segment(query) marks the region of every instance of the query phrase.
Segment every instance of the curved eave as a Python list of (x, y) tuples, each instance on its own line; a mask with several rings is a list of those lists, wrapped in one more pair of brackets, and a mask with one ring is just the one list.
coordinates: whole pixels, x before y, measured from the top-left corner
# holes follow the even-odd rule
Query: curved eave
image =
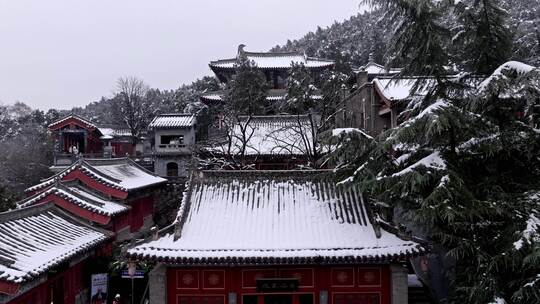
[(384, 88), (381, 88), (382, 85), (378, 82), (374, 81), (374, 86), (375, 90), (382, 100), (390, 107), (391, 107), (396, 103), (407, 100), (407, 98), (401, 99), (397, 99), (384, 93)]
[(213, 258), (209, 257), (194, 258), (190, 257), (180, 257), (160, 256), (141, 253), (136, 253), (128, 252), (127, 256), (131, 258), (140, 260), (178, 265), (233, 265), (238, 266), (261, 265), (291, 265), (314, 264), (379, 264), (397, 262), (404, 262), (411, 258), (425, 254), (428, 251), (422, 247), (415, 252), (409, 251), (400, 254), (373, 256), (353, 256), (323, 257), (319, 256), (313, 257), (236, 257), (232, 256), (226, 257), (217, 257)]
[[(233, 71), (237, 68), (233, 66), (228, 66), (210, 65), (210, 67), (215, 73), (221, 71)], [(291, 66), (287, 66), (265, 67), (261, 67), (257, 66), (258, 69), (265, 70), (289, 70), (293, 67)], [(311, 66), (307, 65), (306, 68), (313, 70), (317, 70), (330, 68), (334, 66), (333, 62), (328, 64), (317, 66)]]
[(114, 234), (110, 234), (105, 236), (100, 239), (90, 243), (85, 244), (82, 248), (68, 253), (61, 258), (48, 264), (44, 267), (37, 270), (32, 271), (33, 274), (22, 277), (17, 278), (18, 281), (6, 280), (0, 280), (0, 281), (12, 283), (16, 284), (20, 284), (25, 283), (42, 275), (52, 268), (53, 268), (62, 263), (70, 260), (79, 255), (86, 253), (95, 249), (100, 245), (114, 238)]

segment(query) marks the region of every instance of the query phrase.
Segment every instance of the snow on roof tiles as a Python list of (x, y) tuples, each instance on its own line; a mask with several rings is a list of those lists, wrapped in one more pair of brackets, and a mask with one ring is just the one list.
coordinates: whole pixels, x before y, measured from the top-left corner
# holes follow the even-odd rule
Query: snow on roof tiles
[[(302, 63), (309, 68), (322, 68), (334, 66), (334, 61), (308, 57), (304, 54), (296, 52), (286, 52), (282, 53), (274, 52), (244, 52), (248, 59), (248, 60), (253, 61), (258, 68), (265, 69), (287, 69), (291, 67), (293, 63), (298, 64)], [(217, 68), (226, 68), (230, 69), (234, 68), (237, 63), (237, 58), (220, 60), (210, 62), (210, 67)]]
[(372, 224), (369, 213), (357, 188), (338, 187), (327, 171), (218, 171), (202, 173), (191, 181), (175, 222), (175, 231), (162, 231), (163, 235), (158, 239), (147, 242), (128, 250), (128, 255), (139, 258), (180, 263), (229, 262), (245, 263), (270, 261), (274, 263), (298, 263), (302, 261), (346, 259), (357, 261), (385, 261), (398, 257), (402, 258), (423, 252), (424, 248), (416, 242), (404, 240)]
[(48, 128), (50, 128), (62, 123), (71, 118), (81, 121), (82, 123), (87, 125), (88, 127), (97, 128), (97, 126), (88, 120), (78, 115), (74, 114), (69, 114), (71, 115), (68, 115), (55, 121), (48, 125)]
[(65, 199), (78, 206), (96, 213), (110, 216), (129, 211), (129, 207), (120, 203), (109, 200), (87, 190), (79, 186), (66, 186), (60, 183), (58, 183), (45, 191), (23, 200), (17, 203), (18, 208), (22, 208), (34, 205), (50, 194), (55, 194)]
[(183, 114), (177, 113), (179, 114), (165, 114), (159, 115), (154, 118), (149, 125), (149, 129), (164, 128), (180, 128), (193, 127), (196, 122), (195, 116), (192, 114)]
[(128, 158), (113, 158), (109, 159), (83, 159), (74, 163), (70, 166), (39, 184), (26, 189), (25, 192), (29, 192), (42, 189), (53, 184), (56, 179), (61, 179), (72, 171), (79, 169), (101, 183), (112, 187), (126, 191), (135, 190), (141, 188), (166, 182), (167, 180), (157, 176), (138, 165)]
[[(304, 115), (278, 115), (276, 116), (252, 116), (248, 122), (249, 117), (241, 117), (241, 123), (235, 124), (232, 130), (232, 135), (231, 154), (239, 153), (245, 143), (245, 155), (306, 155), (312, 149), (313, 143), (313, 134), (311, 128), (310, 116)], [(242, 140), (243, 136), (242, 129), (245, 130), (247, 141)], [(245, 123), (248, 123), (246, 128)]]
[(16, 283), (22, 283), (45, 273), (48, 269), (77, 255), (93, 248), (100, 243), (112, 238), (112, 233), (88, 225), (70, 216), (65, 212), (51, 204), (45, 204), (8, 212), (0, 213), (0, 250), (2, 254), (0, 261), (0, 280)]
[[(388, 100), (401, 100), (408, 99), (414, 96), (421, 96), (427, 94), (427, 88), (421, 88), (413, 94), (413, 88), (418, 78), (381, 78), (383, 77), (373, 79), (373, 83), (377, 88), (384, 98)], [(434, 80), (426, 77), (426, 82), (433, 82)], [(429, 83), (426, 84), (429, 86)]]
[(131, 133), (129, 129), (121, 128), (119, 128), (99, 127), (100, 132), (104, 135), (100, 138), (103, 139), (110, 139), (116, 137), (130, 137)]
[(356, 73), (364, 71), (372, 75), (382, 75), (397, 74), (401, 72), (401, 68), (391, 68), (387, 70), (385, 67), (379, 64), (369, 61), (366, 65), (362, 66), (354, 71)]
[[(287, 98), (286, 94), (287, 94), (286, 90), (274, 89), (276, 90), (270, 90), (267, 95), (266, 98), (267, 101), (277, 101), (284, 100)], [(212, 92), (205, 94), (201, 95), (201, 99), (209, 101), (223, 101), (225, 97), (223, 97), (225, 93), (221, 91), (217, 91), (219, 92)], [(311, 95), (311, 98), (318, 100), (322, 99), (322, 95), (320, 93), (316, 93), (316, 94)]]
[[(430, 89), (432, 89), (436, 84), (436, 80), (434, 77), (424, 76), (398, 77), (382, 76), (373, 79), (372, 83), (376, 86), (377, 91), (381, 93), (382, 97), (390, 101), (393, 100), (403, 100), (426, 95)], [(460, 74), (455, 75), (450, 75), (446, 76), (446, 79), (466, 86), (466, 89), (476, 88), (484, 78), (482, 77), (471, 75), (464, 77)], [(417, 91), (413, 92), (414, 85), (418, 82), (418, 86)]]

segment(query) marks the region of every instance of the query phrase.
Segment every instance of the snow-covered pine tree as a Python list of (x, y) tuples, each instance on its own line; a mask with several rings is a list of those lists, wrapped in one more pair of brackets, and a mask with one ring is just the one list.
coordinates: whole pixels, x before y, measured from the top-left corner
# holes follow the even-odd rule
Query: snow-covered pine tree
[(460, 65), (464, 65), (471, 71), (478, 74), (488, 74), (508, 59), (512, 50), (512, 34), (507, 22), (508, 14), (501, 6), (501, 1), (497, 0), (460, 0), (455, 2), (455, 6), (454, 10), (459, 21), (454, 31), (458, 31), (454, 34), (453, 43), (459, 45), (458, 50), (459, 53), (456, 59)]
[[(409, 117), (402, 125), (383, 134), (377, 140), (377, 144), (366, 153), (358, 154), (350, 153), (355, 166), (346, 161), (344, 182), (357, 182), (376, 206), (385, 205), (400, 211), (397, 217), (400, 222), (420, 228), (426, 238), (445, 249), (446, 255), (455, 261), (453, 290), (448, 301), (459, 303), (488, 303), (497, 298), (505, 299), (509, 303), (531, 303), (540, 300), (538, 292), (540, 268), (538, 200), (532, 200), (540, 191), (540, 132), (536, 127), (534, 112), (527, 109), (538, 107), (540, 96), (538, 71), (511, 63), (495, 72), (493, 76), (481, 84), (479, 89), (470, 88), (465, 94), (453, 92), (447, 99), (440, 98), (428, 107), (423, 107), (421, 100), (411, 102)], [(340, 139), (347, 152), (358, 151), (361, 146), (346, 147), (347, 141)], [(342, 150), (336, 157), (348, 156)]]
[(233, 115), (259, 115), (266, 114), (268, 107), (266, 101), (267, 91), (269, 87), (264, 74), (256, 68), (255, 63), (249, 60), (245, 55), (241, 53), (238, 61), (235, 65), (235, 73), (232, 78), (227, 84), (225, 96), (224, 112)]
[[(538, 128), (538, 110), (540, 98), (540, 79), (537, 68), (510, 61), (496, 69), (492, 66), (482, 66), (483, 57), (463, 49), (458, 53), (471, 56), (465, 59), (472, 72), (483, 71), (492, 75), (479, 85), (474, 77), (463, 74), (458, 77), (448, 77), (448, 64), (453, 56), (447, 52), (441, 16), (450, 8), (448, 2), (420, 0), (382, 0), (368, 2), (382, 5), (393, 17), (398, 19), (391, 57), (405, 64), (405, 73), (435, 76), (416, 83), (417, 92), (426, 97), (410, 100), (402, 125), (379, 136), (369, 152), (354, 156), (355, 167), (344, 159), (344, 182), (357, 182), (371, 201), (394, 210), (398, 220), (420, 231), (456, 263), (449, 276), (454, 280), (447, 301), (459, 303), (532, 303), (539, 302), (540, 266), (538, 206), (537, 196), (540, 189), (540, 135)], [(481, 32), (471, 36), (470, 46), (486, 43)], [(498, 57), (504, 58), (505, 49)], [(358, 145), (347, 149), (359, 149)]]
[(447, 74), (449, 58), (446, 48), (449, 40), (450, 32), (444, 23), (442, 16), (448, 9), (449, 5), (448, 1), (414, 0), (364, 0), (363, 3), (377, 8), (385, 12), (385, 19), (393, 22), (389, 24), (393, 30), (393, 35), (390, 40), (387, 54), (389, 66), (403, 66), (402, 73), (406, 75), (431, 75), (438, 76)]
[(279, 107), (278, 111), (293, 114), (303, 114), (308, 112), (314, 108), (314, 101), (313, 97), (317, 91), (310, 73), (303, 63), (293, 63), (287, 79), (287, 92), (285, 100)]
[(15, 207), (15, 197), (4, 184), (2, 183), (6, 181), (0, 181), (0, 212), (3, 212), (11, 209)]
[(513, 53), (512, 58), (530, 64), (537, 66), (540, 66), (540, 0), (522, 0), (518, 1), (512, 0), (505, 0), (504, 8), (510, 13), (510, 24), (514, 34)]

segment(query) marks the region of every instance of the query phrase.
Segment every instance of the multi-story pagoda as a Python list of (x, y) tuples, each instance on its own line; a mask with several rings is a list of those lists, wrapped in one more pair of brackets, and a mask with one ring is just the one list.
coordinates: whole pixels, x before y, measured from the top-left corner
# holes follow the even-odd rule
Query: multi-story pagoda
[[(249, 52), (244, 50), (245, 45), (241, 44), (238, 48), (237, 56), (233, 58), (211, 61), (209, 65), (211, 69), (219, 80), (224, 84), (228, 82), (236, 72), (236, 68), (240, 58), (244, 56), (255, 64), (255, 66), (263, 72), (271, 88), (267, 95), (267, 100), (271, 101), (285, 98), (286, 90), (286, 81), (290, 70), (293, 64), (302, 64), (311, 71), (313, 79), (318, 79), (323, 71), (333, 68), (335, 61), (310, 57), (303, 53), (297, 52)], [(200, 97), (205, 104), (213, 104), (221, 101), (223, 97), (223, 92), (211, 92)], [(321, 96), (313, 96), (316, 98)]]

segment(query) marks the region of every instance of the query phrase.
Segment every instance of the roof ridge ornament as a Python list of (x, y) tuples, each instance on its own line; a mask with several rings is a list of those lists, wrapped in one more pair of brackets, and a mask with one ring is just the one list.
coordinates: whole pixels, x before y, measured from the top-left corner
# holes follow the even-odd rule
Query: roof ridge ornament
[(244, 44), (240, 44), (239, 46), (238, 44), (238, 49), (237, 56), (238, 58), (244, 55), (245, 54), (245, 50), (243, 49), (247, 46)]
[(374, 58), (374, 53), (372, 52), (370, 52), (368, 56), (368, 63), (375, 63)]

